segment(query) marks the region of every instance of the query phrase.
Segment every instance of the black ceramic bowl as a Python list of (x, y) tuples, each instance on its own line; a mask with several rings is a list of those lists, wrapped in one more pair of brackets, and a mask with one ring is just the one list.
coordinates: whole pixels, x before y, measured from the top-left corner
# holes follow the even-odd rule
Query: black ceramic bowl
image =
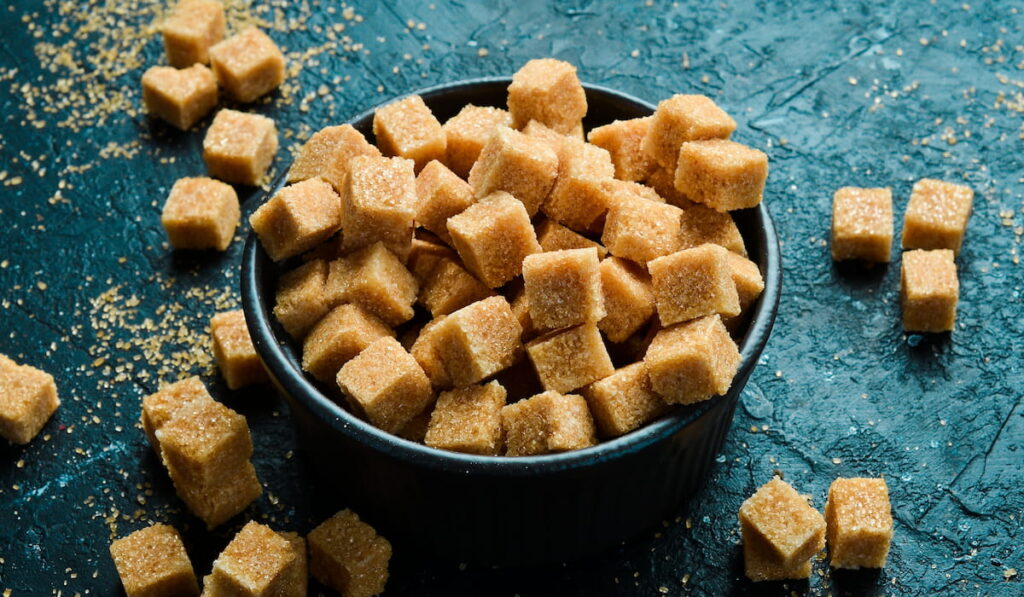
[[(323, 480), (318, 490), (335, 492), (337, 504), (353, 508), (399, 546), (454, 561), (506, 566), (568, 561), (605, 549), (670, 517), (705, 478), (731, 424), (736, 402), (768, 339), (778, 307), (781, 279), (779, 243), (766, 206), (756, 208), (733, 213), (753, 260), (761, 267), (766, 289), (755, 306), (740, 345), (742, 360), (729, 394), (689, 407), (680, 407), (663, 418), (625, 436), (585, 449), (561, 454), (514, 458), (474, 456), (440, 451), (390, 435), (357, 418), (319, 390), (301, 371), (301, 347), (289, 339), (272, 315), (276, 283), (281, 267), (271, 261), (250, 232), (242, 259), (242, 299), (250, 334), (273, 380), (289, 403), (305, 455)], [(468, 103), (504, 107), (510, 78), (496, 78), (461, 82), (418, 92), (442, 123)], [(585, 84), (589, 109), (584, 125), (588, 129), (618, 120), (650, 115), (653, 105), (607, 88)], [(372, 109), (349, 121), (372, 141)]]

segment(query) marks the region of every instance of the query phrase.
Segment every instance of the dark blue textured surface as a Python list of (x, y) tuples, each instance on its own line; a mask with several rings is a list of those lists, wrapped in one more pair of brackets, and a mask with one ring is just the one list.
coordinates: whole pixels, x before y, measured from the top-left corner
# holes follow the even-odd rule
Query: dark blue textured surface
[[(252, 109), (275, 117), (283, 133), (277, 169), (284, 167), (299, 136), (409, 90), (460, 78), (511, 73), (529, 58), (551, 55), (577, 63), (582, 78), (654, 100), (682, 91), (708, 93), (737, 118), (739, 140), (769, 152), (772, 168), (767, 193), (784, 245), (786, 286), (779, 321), (708, 486), (663, 527), (591, 561), (543, 570), (496, 572), (428, 562), (411, 554), (397, 554), (389, 595), (711, 595), (752, 590), (742, 577), (735, 513), (741, 501), (778, 469), (819, 507), (835, 475), (886, 475), (897, 521), (889, 567), (879, 573), (830, 573), (820, 561), (810, 582), (757, 587), (766, 594), (1021, 594), (1024, 437), (1022, 273), (1015, 261), (1022, 230), (1022, 3), (734, 2), (693, 7), (662, 2), (508, 2), (364, 3), (347, 16), (339, 5), (279, 1), (253, 8), (301, 68), (282, 91)], [(236, 298), (239, 241), (224, 255), (176, 255), (165, 248), (158, 212), (174, 179), (204, 172), (199, 150), (205, 122), (182, 134), (138, 113), (140, 69), (163, 60), (159, 39), (151, 33), (159, 8), (149, 1), (78, 3), (19, 1), (0, 7), (0, 322), (0, 352), (55, 373), (64, 403), (41, 437), (27, 447), (0, 447), (0, 585), (18, 594), (111, 594), (118, 584), (106, 550), (109, 539), (159, 519), (180, 527), (201, 575), (235, 528), (206, 533), (181, 507), (136, 424), (139, 397), (156, 388), (162, 354), (207, 377), (217, 396), (249, 417), (256, 445), (255, 464), (267, 490), (250, 513), (278, 528), (305, 531), (338, 506), (309, 486), (284, 409), (270, 391), (227, 392), (202, 358), (196, 364), (177, 352), (202, 354), (204, 339), (167, 332), (181, 324), (200, 333), (210, 314)], [(960, 257), (961, 299), (957, 331), (947, 338), (906, 338), (899, 327), (898, 263), (868, 271), (831, 265), (826, 244), (831, 193), (838, 185), (893, 186), (898, 227), (912, 181), (925, 175), (967, 182), (977, 193), (965, 248)], [(345, 23), (336, 47), (316, 54), (334, 23)], [(95, 300), (116, 285), (122, 299)], [(113, 48), (135, 52), (114, 60)]]

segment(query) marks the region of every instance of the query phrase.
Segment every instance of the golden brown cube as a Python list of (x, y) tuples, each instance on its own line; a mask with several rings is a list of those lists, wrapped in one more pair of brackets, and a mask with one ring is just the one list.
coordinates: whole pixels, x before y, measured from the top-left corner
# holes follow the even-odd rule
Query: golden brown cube
[(471, 168), (478, 158), (484, 146), (498, 125), (512, 126), (511, 115), (505, 110), (499, 108), (476, 106), (468, 104), (457, 115), (449, 119), (442, 127), (446, 135), (447, 145), (446, 156), (446, 165), (459, 176), (465, 178), (469, 176)]
[(798, 569), (825, 546), (825, 522), (820, 513), (809, 504), (807, 498), (801, 495), (791, 486), (776, 476), (741, 505), (739, 516), (744, 541), (750, 538), (762, 541), (756, 554), (763, 568), (770, 568), (756, 573), (748, 567), (747, 574), (753, 580), (773, 580), (782, 575), (772, 574), (771, 567), (763, 565), (769, 562), (782, 569)]
[(249, 505), (261, 495), (262, 489), (253, 466), (250, 461), (243, 461), (235, 466), (231, 471), (222, 477), (209, 483), (195, 483), (181, 480), (170, 474), (177, 493), (189, 510), (204, 522), (208, 530), (218, 527), (246, 509)]
[(326, 288), (328, 304), (333, 306), (346, 302), (357, 304), (391, 326), (396, 326), (412, 318), (414, 313), (413, 306), (417, 296), (418, 284), (415, 278), (383, 244), (379, 242), (331, 263)]
[(664, 168), (659, 165), (653, 171), (645, 181), (645, 185), (652, 189), (658, 196), (662, 198), (662, 202), (666, 202), (672, 205), (685, 209), (695, 204), (675, 187), (675, 167), (669, 168)]
[(330, 184), (317, 177), (287, 186), (278, 191), (271, 199), (257, 209), (250, 218), (250, 224), (271, 259), (278, 261), (300, 254), (321, 244), (340, 229), (342, 216), (338, 196)]
[(456, 387), (473, 384), (512, 365), (521, 353), (521, 328), (506, 299), (500, 296), (494, 296), (469, 305), (447, 316), (439, 326), (437, 332), (436, 346), (449, 378)]
[(153, 449), (159, 457), (161, 453), (158, 439), (155, 432), (169, 422), (181, 407), (195, 400), (213, 401), (212, 397), (199, 377), (193, 376), (183, 380), (161, 387), (158, 391), (143, 398), (141, 413), (141, 424)]
[(166, 121), (181, 130), (187, 130), (209, 112), (217, 103), (217, 82), (211, 70), (201, 64), (196, 64), (180, 70), (172, 67), (156, 66), (149, 68), (142, 77), (142, 98), (148, 112)]
[(698, 247), (683, 250), (651, 261), (648, 265), (659, 318), (662, 324), (666, 326), (708, 315), (719, 314), (730, 318), (740, 314), (740, 306), (736, 287), (728, 259), (728, 251), (719, 245), (705, 244)]
[(585, 448), (597, 444), (594, 423), (585, 400), (579, 395), (563, 395), (551, 390), (503, 407), (501, 411), (502, 426), (505, 434), (506, 456), (525, 456), (567, 451)]
[(269, 36), (255, 27), (251, 27), (209, 48), (209, 54), (211, 63), (218, 80), (227, 93), (239, 102), (249, 103), (277, 88), (285, 79), (285, 59), (279, 48)]
[(415, 169), (418, 173), (427, 163), (433, 160), (443, 161), (446, 156), (447, 137), (439, 122), (420, 96), (412, 95), (382, 107), (375, 111), (373, 122), (373, 130), (379, 148), (385, 155), (406, 158), (415, 162)]
[(953, 251), (948, 249), (930, 251), (918, 250), (904, 252), (901, 270), (901, 299), (904, 330), (914, 332), (930, 332), (937, 333), (951, 331), (955, 328), (956, 310), (959, 293), (959, 285)]
[(653, 391), (644, 362), (638, 362), (617, 370), (611, 375), (589, 385), (582, 391), (600, 433), (604, 437), (608, 438), (621, 436), (655, 419), (665, 413), (670, 407)]
[(0, 436), (19, 444), (26, 444), (36, 436), (60, 404), (54, 379), (51, 375), (27, 365), (19, 365), (4, 355), (0, 355)]
[(442, 259), (448, 259), (454, 261), (458, 261), (458, 256), (454, 250), (440, 242), (440, 238), (435, 242), (427, 239), (414, 237), (407, 262), (407, 267), (421, 285), (427, 278)]
[(648, 179), (658, 162), (641, 147), (649, 129), (653, 116), (622, 121), (616, 120), (610, 124), (592, 129), (587, 136), (589, 142), (608, 151), (615, 167), (615, 177), (621, 180), (638, 182)]
[(536, 328), (547, 330), (564, 328), (588, 322), (596, 322), (602, 319), (606, 313), (602, 292), (600, 266), (597, 250), (593, 248), (544, 252), (527, 256), (523, 262), (523, 276), (531, 321)]
[(923, 179), (914, 184), (904, 219), (902, 245), (904, 249), (951, 249), (955, 255), (959, 253), (972, 209), (974, 192), (969, 187), (932, 179)]
[(674, 186), (689, 199), (720, 211), (728, 211), (753, 207), (761, 203), (768, 172), (768, 159), (764, 152), (728, 140), (710, 140), (684, 143), (680, 148)]
[(567, 140), (563, 145), (558, 177), (542, 209), (546, 215), (572, 229), (579, 231), (586, 231), (594, 229), (595, 225), (611, 205), (607, 184), (612, 178), (614, 171), (608, 152), (596, 146), (575, 140)]
[(741, 526), (741, 535), (743, 546), (745, 576), (755, 582), (809, 579), (812, 571), (812, 558), (788, 566), (781, 563), (773, 547), (768, 542), (751, 529)]
[(884, 568), (893, 533), (893, 523), (888, 488), (883, 478), (836, 478), (830, 487), (825, 509), (826, 531), (831, 567), (852, 569), (865, 568)]
[(730, 252), (726, 255), (732, 278), (737, 290), (738, 300), (741, 312), (746, 311), (759, 297), (765, 288), (764, 280), (756, 263), (735, 253)]
[(456, 262), (450, 259), (442, 258), (425, 278), (419, 293), (419, 302), (427, 308), (433, 317), (449, 314), (470, 304), (484, 299), (493, 296), (493, 292)]
[(520, 288), (510, 295), (514, 298), (511, 299), (510, 306), (514, 315), (519, 323), (522, 330), (521, 338), (524, 342), (535, 337), (537, 333), (529, 313), (529, 302), (524, 288)]
[(498, 126), (482, 149), (478, 159), (471, 169), (468, 180), (478, 197), (485, 197), (499, 191), (504, 191), (523, 203), (530, 218), (537, 213), (555, 183), (559, 170), (559, 159), (557, 154), (542, 140), (503, 126)]
[(274, 121), (261, 115), (240, 112), (228, 109), (221, 109), (216, 115), (203, 140), (203, 157), (210, 175), (226, 182), (247, 185), (256, 185), (264, 175), (273, 161), (278, 149), (278, 138)]
[(587, 111), (586, 94), (577, 76), (575, 66), (563, 61), (547, 58), (529, 61), (515, 73), (509, 87), (507, 104), (513, 120), (513, 126), (518, 129), (525, 127), (531, 120), (537, 121), (562, 134), (572, 134), (579, 129), (580, 122)]
[(209, 485), (226, 476), (240, 463), (246, 461), (251, 457), (253, 449), (248, 426), (245, 417), (216, 401), (199, 399), (180, 405), (167, 422), (154, 431), (161, 449), (162, 460), (176, 482), (191, 484)]
[(464, 387), (441, 393), (432, 413), (424, 441), (426, 445), (439, 449), (472, 454), (489, 455), (500, 455), (502, 450), (501, 410), (505, 405), (506, 391), (496, 380), (482, 386), (476, 385)]
[(625, 341), (651, 319), (655, 312), (655, 303), (650, 277), (644, 270), (632, 262), (615, 257), (608, 257), (601, 262), (600, 267), (602, 293), (606, 312), (606, 316), (597, 323), (611, 342), (620, 343)]
[(893, 214), (891, 190), (887, 188), (866, 188), (844, 187), (836, 191), (833, 198), (831, 241), (831, 251), (833, 260), (860, 260), (874, 262), (889, 262), (893, 235)]
[(328, 272), (328, 264), (322, 260), (315, 260), (306, 263), (282, 275), (278, 283), (274, 311), (274, 316), (289, 335), (298, 341), (304, 338), (307, 333), (327, 312), (329, 308), (326, 298), (326, 288)]
[(680, 243), (679, 233), (682, 210), (675, 206), (653, 202), (637, 196), (623, 198), (611, 207), (608, 213), (602, 236), (602, 243), (612, 255), (644, 265), (651, 260), (677, 251)]
[(466, 268), (490, 288), (498, 288), (522, 273), (522, 262), (527, 255), (542, 252), (524, 205), (506, 192), (497, 192), (482, 199), (468, 208), (460, 214), (449, 219), (448, 226), (454, 245)]
[(599, 258), (604, 259), (608, 251), (600, 244), (583, 236), (551, 219), (543, 219), (536, 227), (537, 238), (542, 250), (546, 252), (572, 249), (597, 248)]
[(588, 323), (567, 330), (556, 332), (533, 340), (526, 345), (527, 353), (545, 390), (551, 390), (563, 393), (579, 388), (606, 377), (615, 371), (597, 326), (593, 323)]
[(319, 176), (331, 184), (337, 192), (341, 193), (348, 173), (350, 160), (357, 156), (381, 157), (380, 151), (366, 140), (362, 134), (349, 124), (326, 127), (314, 134), (304, 145), (287, 173), (287, 182), (293, 183)]
[(304, 541), (293, 533), (279, 533), (260, 523), (251, 520), (235, 536), (215, 560), (211, 574), (204, 578), (204, 595), (211, 597), (300, 597), (306, 595), (307, 570)]
[(401, 158), (358, 156), (349, 161), (350, 170), (341, 196), (342, 214), (342, 249), (348, 252), (382, 242), (404, 262), (411, 248), (417, 203), (415, 174), (412, 161)]
[(225, 32), (225, 17), (222, 3), (216, 0), (181, 0), (160, 27), (168, 61), (172, 67), (185, 68), (197, 63), (206, 65), (209, 61), (209, 49), (222, 40)]
[(224, 251), (230, 244), (240, 218), (240, 207), (236, 192), (230, 185), (206, 177), (180, 178), (172, 188), (161, 214), (161, 222), (172, 246), (178, 249), (213, 249)]
[(337, 382), (352, 407), (374, 425), (390, 433), (398, 432), (413, 418), (423, 412), (435, 400), (429, 379), (417, 362), (401, 345), (396, 339), (389, 336), (376, 340), (355, 357), (342, 366), (337, 375)]
[(440, 326), (446, 317), (441, 316), (427, 323), (420, 331), (410, 349), (410, 353), (422, 368), (435, 389), (444, 389), (452, 387), (451, 379), (448, 374), (441, 356), (439, 340), (443, 339)]
[(379, 536), (371, 526), (364, 522), (353, 512), (347, 509), (337, 513), (310, 532), (308, 536), (311, 575), (317, 580), (345, 597), (372, 597), (383, 592), (388, 578), (388, 566), (392, 553), (391, 544), (384, 538)]
[(266, 371), (249, 335), (243, 311), (239, 309), (216, 314), (210, 321), (214, 356), (220, 370), (229, 388), (233, 390), (246, 386), (265, 382), (269, 380)]
[(718, 315), (713, 315), (662, 329), (656, 333), (643, 359), (654, 390), (667, 402), (673, 404), (690, 404), (706, 400), (715, 395), (724, 395), (729, 389), (739, 366), (740, 356), (738, 349)]
[(659, 103), (650, 123), (641, 147), (664, 168), (675, 168), (680, 152), (680, 146), (685, 142), (715, 139), (728, 139), (736, 127), (736, 122), (707, 96), (678, 94)]
[(375, 341), (384, 337), (393, 337), (394, 333), (383, 321), (355, 304), (343, 304), (336, 307), (314, 326), (304, 341), (302, 367), (317, 379), (323, 382), (329, 382), (335, 379), (341, 367)]
[(684, 249), (696, 247), (706, 243), (717, 244), (737, 254), (745, 257), (747, 253), (743, 239), (730, 213), (718, 211), (700, 204), (695, 204), (682, 210), (679, 248)]
[(470, 206), (477, 199), (471, 186), (438, 161), (432, 161), (425, 166), (416, 179), (416, 194), (418, 199), (415, 218), (417, 224), (434, 233), (446, 243), (452, 245), (451, 237), (447, 228), (447, 219), (460, 213)]
[(146, 528), (138, 530), (111, 543), (109, 550), (127, 597), (191, 597), (199, 594), (198, 583), (183, 543), (176, 529), (164, 524), (154, 524)]

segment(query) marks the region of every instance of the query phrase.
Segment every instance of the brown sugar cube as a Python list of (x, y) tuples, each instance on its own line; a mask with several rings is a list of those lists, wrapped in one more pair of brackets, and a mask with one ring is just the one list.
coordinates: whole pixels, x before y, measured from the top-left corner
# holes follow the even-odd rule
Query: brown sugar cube
[(608, 179), (603, 182), (606, 190), (609, 208), (617, 205), (624, 200), (639, 198), (663, 204), (666, 203), (665, 199), (658, 194), (655, 190), (644, 184), (628, 181), (623, 181), (615, 179)]
[[(747, 567), (747, 576), (753, 580), (774, 580), (796, 577), (783, 576), (781, 572), (803, 572), (803, 564), (807, 562), (824, 547), (826, 524), (820, 513), (808, 503), (808, 498), (802, 496), (791, 486), (776, 476), (740, 505), (739, 518), (745, 546), (745, 554), (755, 555), (756, 568)], [(750, 549), (746, 546), (749, 539), (753, 539)]]
[(559, 169), (559, 156), (542, 140), (503, 126), (498, 126), (486, 143), (470, 172), (468, 181), (478, 197), (485, 197), (501, 190), (521, 201), (530, 217), (536, 214), (555, 183)]
[(763, 538), (747, 527), (741, 527), (741, 535), (743, 547), (745, 575), (754, 582), (769, 581), (796, 580), (809, 578), (812, 571), (812, 559), (808, 559), (790, 566), (783, 565), (771, 545)]
[(582, 390), (598, 429), (603, 437), (618, 437), (638, 428), (667, 412), (669, 406), (653, 391), (644, 362), (638, 362), (617, 370), (611, 375), (593, 383)]
[(227, 93), (239, 102), (249, 103), (277, 88), (285, 80), (285, 59), (280, 49), (268, 35), (253, 26), (225, 40), (218, 43), (209, 50), (210, 60), (218, 80)]
[(208, 484), (228, 475), (239, 463), (247, 461), (251, 457), (253, 449), (246, 418), (215, 400), (191, 400), (178, 407), (170, 419), (154, 431), (160, 446), (163, 460), (175, 482), (183, 481), (190, 484)]
[(156, 435), (156, 431), (170, 421), (181, 407), (195, 400), (213, 401), (212, 397), (199, 377), (195, 376), (161, 387), (158, 391), (143, 398), (141, 412), (141, 424), (149, 442), (158, 456), (162, 453)]
[(922, 179), (914, 185), (904, 218), (902, 245), (904, 249), (950, 249), (957, 255), (961, 248), (969, 217), (971, 213), (974, 193), (969, 187), (931, 179)]
[(447, 244), (451, 244), (451, 237), (447, 229), (447, 219), (460, 213), (470, 206), (475, 200), (474, 192), (471, 186), (438, 161), (432, 161), (425, 166), (416, 179), (417, 202), (415, 219), (418, 224), (437, 235)]
[(580, 122), (587, 111), (586, 94), (577, 76), (575, 66), (563, 61), (547, 58), (542, 58), (529, 61), (515, 73), (509, 87), (507, 104), (513, 120), (513, 127), (520, 129), (527, 125), (531, 120), (535, 120), (562, 134), (570, 134), (578, 130)]
[(142, 77), (142, 98), (148, 112), (166, 121), (181, 130), (187, 130), (209, 112), (217, 103), (217, 82), (211, 70), (201, 64), (195, 64), (189, 67), (179, 70), (172, 67), (156, 66), (149, 68)]
[(729, 252), (726, 256), (733, 281), (736, 287), (741, 312), (746, 310), (758, 299), (765, 287), (764, 280), (756, 263), (735, 253)]
[(545, 214), (573, 230), (584, 231), (593, 229), (595, 224), (610, 206), (609, 192), (605, 183), (612, 178), (614, 169), (607, 151), (596, 146), (573, 140), (566, 142), (563, 157), (560, 163), (558, 177), (542, 209)]
[(221, 2), (214, 0), (182, 0), (160, 27), (169, 64), (177, 68), (185, 68), (197, 63), (206, 65), (209, 61), (209, 49), (222, 40), (225, 32), (225, 16)]
[(675, 187), (675, 168), (664, 168), (658, 165), (645, 181), (645, 184), (661, 197), (662, 201), (684, 209), (695, 204)]
[(432, 272), (434, 268), (443, 259), (448, 259), (454, 261), (458, 260), (458, 256), (455, 251), (439, 242), (433, 242), (420, 238), (413, 238), (407, 263), (407, 267), (421, 285)]
[(381, 157), (380, 151), (366, 140), (362, 134), (349, 124), (326, 127), (314, 134), (303, 146), (287, 173), (287, 183), (293, 183), (319, 176), (328, 182), (340, 193), (348, 173), (350, 160), (357, 156)]
[(416, 443), (423, 444), (425, 439), (430, 419), (432, 409), (428, 407), (427, 409), (412, 419), (395, 434), (399, 437)]
[(527, 255), (542, 252), (524, 205), (506, 192), (497, 192), (482, 199), (448, 221), (448, 228), (457, 251), (467, 269), (490, 288), (498, 288), (522, 273), (522, 261)]
[(861, 260), (875, 262), (889, 262), (893, 235), (893, 215), (891, 190), (887, 188), (866, 188), (844, 187), (837, 190), (834, 195), (832, 209), (831, 250), (833, 260)]
[(761, 202), (768, 172), (768, 159), (764, 152), (727, 140), (685, 142), (680, 149), (675, 178), (675, 187), (689, 199), (720, 211), (727, 211), (755, 207)]
[(440, 325), (446, 317), (441, 316), (427, 323), (420, 331), (409, 352), (422, 368), (435, 389), (443, 389), (453, 387), (441, 356), (439, 340), (443, 337), (440, 333)]
[(179, 179), (172, 188), (161, 214), (161, 222), (172, 246), (178, 249), (213, 249), (224, 251), (230, 244), (240, 218), (240, 208), (236, 193), (230, 185), (205, 177)]
[(210, 322), (214, 357), (229, 388), (233, 390), (246, 386), (265, 382), (269, 380), (266, 371), (249, 335), (243, 311), (239, 309), (216, 314)]
[(564, 393), (584, 386), (613, 374), (614, 368), (597, 327), (594, 323), (588, 323), (577, 327), (543, 336), (527, 343), (526, 350), (545, 390), (551, 390)]
[(601, 286), (600, 262), (596, 248), (586, 248), (539, 253), (527, 256), (523, 262), (523, 275), (531, 321), (539, 329), (560, 329), (588, 322), (597, 322), (606, 315)]
[(906, 331), (939, 333), (953, 330), (955, 325), (956, 311), (959, 293), (959, 283), (952, 250), (943, 249), (930, 251), (916, 250), (904, 252), (901, 270), (901, 299), (903, 318), (903, 326)]
[(326, 289), (328, 304), (335, 305), (345, 302), (357, 304), (391, 326), (396, 326), (412, 318), (414, 313), (413, 307), (418, 291), (418, 284), (415, 278), (383, 244), (379, 242), (331, 263)]
[(614, 257), (610, 257), (603, 260), (600, 265), (601, 285), (606, 314), (597, 324), (611, 342), (619, 343), (625, 341), (651, 319), (655, 311), (654, 295), (649, 274), (632, 262)]
[(511, 114), (500, 108), (476, 106), (471, 104), (465, 106), (457, 115), (449, 119), (443, 126), (447, 141), (446, 162), (447, 166), (460, 177), (467, 178), (472, 167), (477, 160), (484, 146), (498, 125), (512, 126)]
[(537, 332), (533, 324), (529, 311), (529, 300), (523, 287), (512, 295), (513, 297), (510, 303), (511, 310), (519, 323), (522, 330), (521, 338), (524, 342), (536, 336)]
[(339, 512), (322, 523), (308, 534), (310, 562), (310, 572), (316, 580), (346, 597), (372, 597), (383, 592), (388, 578), (388, 565), (393, 551), (390, 543), (349, 509)]
[(717, 313), (730, 318), (740, 314), (738, 294), (728, 259), (728, 251), (719, 245), (705, 244), (698, 247), (683, 250), (651, 261), (648, 265), (659, 318), (664, 326)]
[(496, 380), (482, 386), (473, 385), (441, 393), (431, 416), (429, 426), (424, 440), (426, 445), (439, 449), (472, 454), (487, 455), (500, 455), (502, 448), (501, 410), (505, 405), (506, 391)]
[(262, 489), (253, 466), (250, 461), (243, 461), (224, 476), (206, 483), (198, 483), (182, 479), (169, 470), (176, 492), (191, 512), (204, 522), (208, 530), (218, 527), (246, 509), (249, 505), (261, 495)]
[(577, 395), (565, 395), (552, 391), (548, 391), (504, 407), (501, 411), (501, 421), (505, 436), (506, 456), (525, 456), (567, 451), (585, 448), (597, 444), (594, 423), (585, 399)]
[(675, 206), (653, 202), (636, 196), (622, 199), (612, 206), (608, 212), (602, 236), (602, 243), (614, 256), (631, 260), (642, 265), (655, 258), (678, 251), (680, 222), (682, 210)]
[(351, 159), (349, 163), (350, 171), (341, 196), (343, 232), (342, 239), (342, 250), (349, 251), (369, 246), (377, 242), (382, 242), (403, 261), (407, 258), (411, 245), (417, 203), (415, 174), (412, 161), (401, 158), (358, 156)]
[(536, 226), (537, 239), (543, 251), (547, 252), (571, 249), (597, 248), (599, 258), (603, 259), (607, 254), (607, 250), (600, 244), (583, 236), (551, 219), (545, 219)]
[(521, 329), (506, 299), (500, 296), (495, 296), (471, 304), (447, 316), (438, 328), (437, 349), (451, 382), (457, 387), (476, 383), (512, 365), (521, 353)]
[(271, 259), (278, 261), (300, 254), (315, 247), (329, 238), (341, 227), (341, 213), (338, 195), (327, 182), (317, 178), (307, 180), (282, 188), (268, 201), (257, 209), (250, 218), (250, 224)]
[(695, 204), (684, 209), (681, 217), (680, 240), (679, 248), (684, 249), (696, 247), (706, 243), (717, 244), (732, 252), (745, 257), (747, 253), (743, 239), (731, 214), (718, 211), (700, 204)]
[(418, 301), (429, 310), (432, 316), (446, 315), (477, 301), (493, 296), (493, 292), (457, 263), (450, 259), (441, 259), (434, 267), (421, 286)]
[(0, 355), (0, 436), (18, 444), (27, 444), (36, 436), (60, 404), (54, 379), (51, 375), (27, 365), (19, 365), (4, 355)]
[(303, 344), (302, 367), (317, 379), (323, 382), (333, 381), (341, 367), (372, 343), (380, 338), (393, 336), (393, 331), (384, 322), (355, 304), (343, 304), (336, 307), (321, 320), (310, 332)]
[(831, 484), (825, 508), (826, 532), (831, 568), (884, 568), (890, 547), (893, 531), (893, 523), (888, 488), (883, 478), (838, 478)]
[(642, 148), (664, 168), (675, 168), (680, 152), (680, 146), (685, 142), (715, 139), (728, 139), (736, 127), (736, 122), (707, 96), (678, 94), (660, 102), (648, 126), (648, 131), (642, 142)]
[(653, 118), (647, 117), (621, 121), (617, 120), (610, 124), (592, 129), (587, 136), (589, 142), (608, 151), (615, 167), (615, 177), (621, 180), (639, 182), (647, 179), (653, 171), (657, 163), (655, 159), (641, 148)]
[(254, 521), (249, 521), (235, 536), (214, 561), (211, 574), (204, 578), (204, 595), (211, 597), (267, 597), (271, 596), (298, 597), (306, 594), (305, 579), (307, 575), (304, 542), (292, 534), (285, 535)]
[(183, 543), (176, 529), (164, 524), (154, 524), (146, 528), (141, 529), (111, 543), (109, 550), (127, 597), (185, 597), (199, 595), (199, 589), (196, 577)]
[(240, 112), (228, 109), (222, 109), (216, 114), (203, 140), (203, 157), (210, 175), (226, 182), (254, 186), (267, 171), (277, 153), (278, 139), (274, 121), (261, 115)]
[(664, 328), (658, 331), (651, 342), (643, 359), (654, 390), (667, 402), (673, 404), (690, 404), (706, 400), (715, 395), (724, 395), (729, 389), (739, 366), (740, 356), (738, 349), (718, 315), (714, 315)]
[(289, 335), (298, 341), (304, 338), (306, 334), (327, 312), (329, 307), (325, 295), (328, 271), (328, 264), (322, 260), (315, 260), (304, 264), (282, 275), (279, 281), (275, 301), (274, 316)]
[(414, 417), (424, 411), (435, 399), (429, 380), (417, 362), (401, 345), (397, 340), (389, 336), (378, 339), (342, 367), (337, 375), (337, 382), (351, 405), (374, 425), (390, 433), (398, 432)]
[(444, 161), (446, 156), (447, 137), (439, 122), (420, 96), (413, 95), (379, 108), (375, 112), (373, 122), (373, 130), (379, 148), (386, 156), (395, 156), (413, 160), (417, 173), (431, 160)]

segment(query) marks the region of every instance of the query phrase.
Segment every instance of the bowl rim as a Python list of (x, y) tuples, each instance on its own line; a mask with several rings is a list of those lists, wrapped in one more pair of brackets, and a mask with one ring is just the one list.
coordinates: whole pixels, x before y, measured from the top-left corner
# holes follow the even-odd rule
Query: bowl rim
[[(534, 475), (583, 467), (641, 451), (653, 444), (664, 441), (732, 394), (734, 390), (688, 407), (680, 407), (659, 419), (622, 436), (601, 442), (588, 448), (561, 453), (516, 457), (474, 455), (437, 449), (390, 434), (357, 417), (317, 388), (299, 368), (294, 367), (284, 348), (287, 340), (278, 338), (272, 327), (272, 309), (261, 290), (262, 269), (271, 263), (250, 228), (246, 238), (241, 261), (241, 283), (242, 305), (248, 329), (255, 347), (274, 381), (285, 396), (300, 403), (315, 416), (337, 431), (366, 447), (413, 465), (465, 474)], [(779, 307), (782, 279), (781, 251), (776, 230), (767, 206), (763, 200), (757, 207), (765, 244), (764, 279), (765, 287), (750, 317), (747, 332), (740, 342), (741, 361), (734, 379), (746, 381), (758, 361), (769, 338)], [(371, 116), (377, 108), (412, 94), (420, 95), (428, 105), (433, 98), (461, 88), (512, 82), (510, 77), (495, 76), (462, 80), (425, 88), (387, 100), (344, 121), (352, 125)], [(582, 83), (588, 94), (600, 94), (632, 104), (640, 109), (653, 113), (655, 105), (629, 94), (601, 85)], [(262, 194), (269, 197), (284, 185), (285, 176), (283, 172), (270, 190)]]

